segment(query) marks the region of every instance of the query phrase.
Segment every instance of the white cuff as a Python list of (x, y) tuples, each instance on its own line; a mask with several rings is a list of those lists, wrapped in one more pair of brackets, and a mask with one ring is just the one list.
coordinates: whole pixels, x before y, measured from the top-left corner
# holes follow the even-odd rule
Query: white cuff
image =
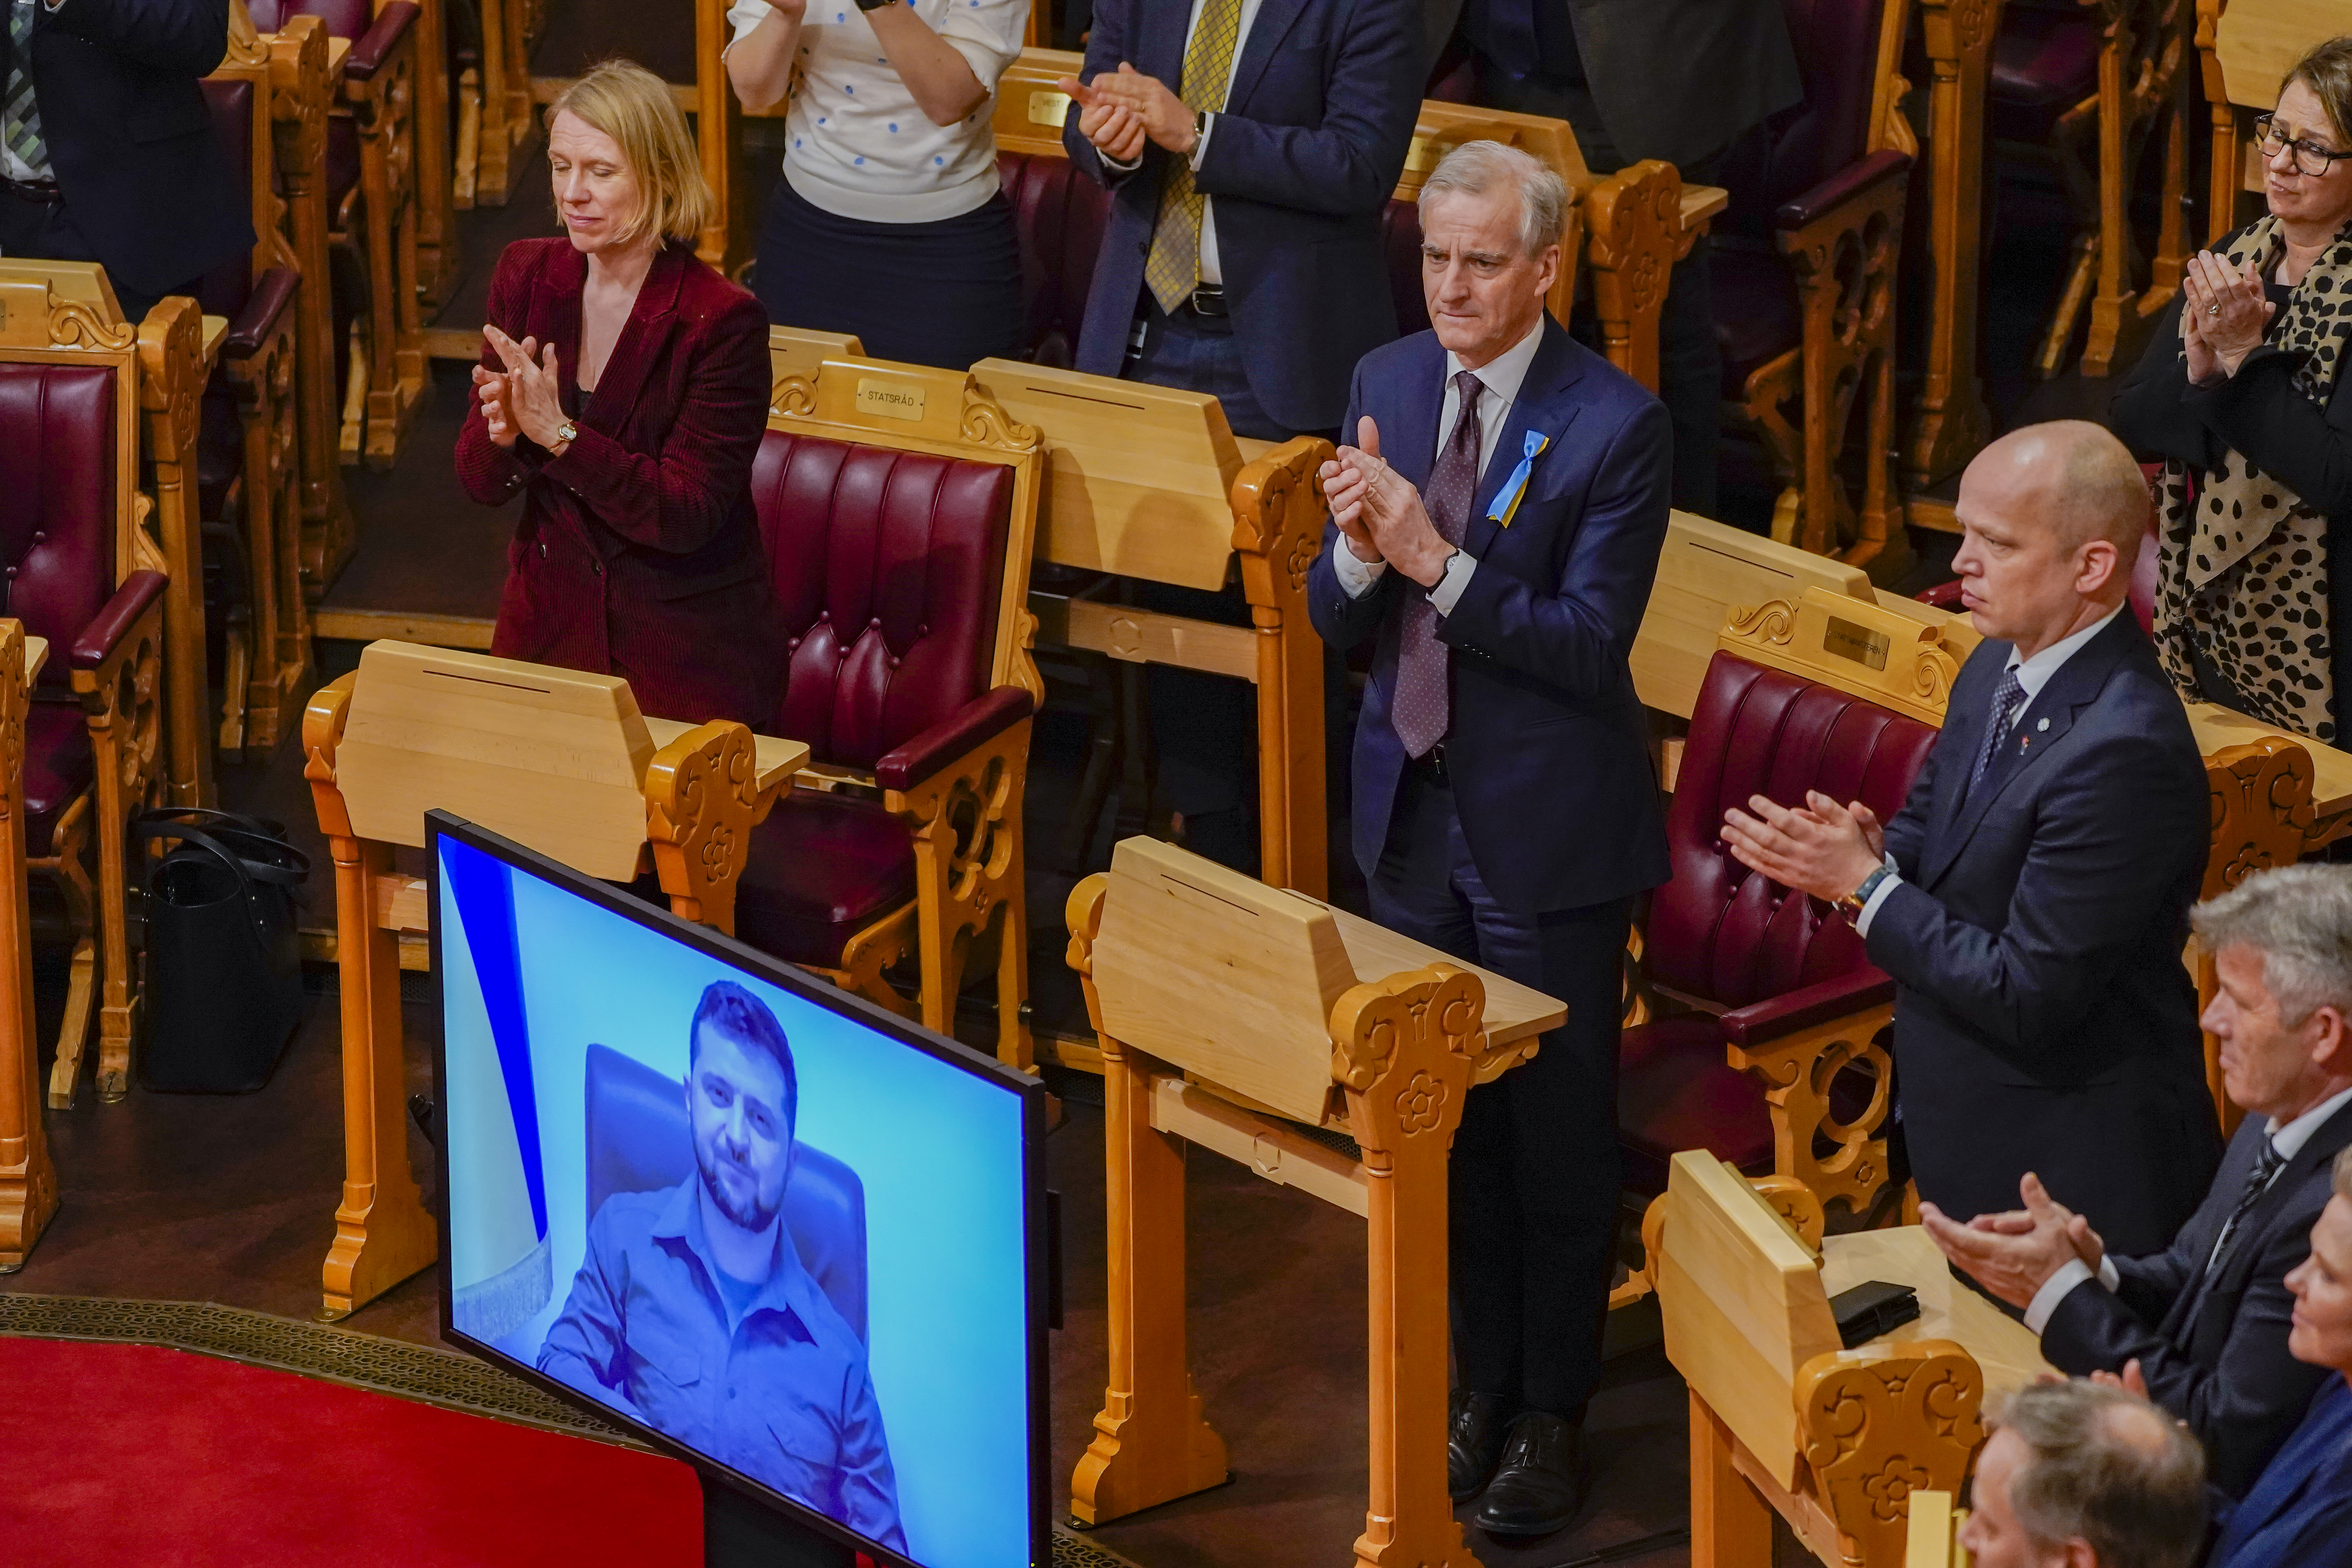
[[(2077, 1287), (2093, 1279), (2093, 1271), (2078, 1257), (2068, 1260), (2041, 1286), (2028, 1306), (2023, 1318), (2024, 1326), (2038, 1337), (2043, 1332), (2049, 1321), (2063, 1299)], [(2102, 1276), (2112, 1271), (2112, 1267), (2103, 1260)]]
[(1866, 939), (1870, 925), (1875, 914), (1901, 881), (1891, 857), (1883, 857), (1889, 873), (1873, 891), (1854, 922), (1856, 932)]
[(1474, 558), (1457, 549), (1448, 561), (1440, 581), (1428, 591), (1429, 602), (1442, 618), (1453, 613), (1477, 564)]
[(1364, 562), (1357, 554), (1343, 535), (1333, 543), (1333, 573), (1350, 599), (1360, 598), (1373, 587), (1389, 568), (1386, 561)]
[(1215, 113), (1212, 112), (1204, 116), (1195, 146), (1189, 156), (1188, 162), (1191, 169), (1197, 174), (1218, 117)]

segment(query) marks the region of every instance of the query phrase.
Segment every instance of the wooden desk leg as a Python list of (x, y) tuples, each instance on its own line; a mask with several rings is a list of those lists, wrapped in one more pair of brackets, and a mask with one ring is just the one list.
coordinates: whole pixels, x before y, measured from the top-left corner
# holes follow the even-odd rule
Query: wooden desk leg
[(1696, 1568), (1772, 1568), (1772, 1511), (1762, 1497), (1733, 1468), (1731, 1434), (1695, 1391), (1689, 1394), (1691, 1564)]
[(1931, 302), (1925, 379), (1901, 452), (1906, 489), (1926, 489), (1958, 468), (1990, 439), (1991, 423), (1977, 370), (1982, 184), (1985, 164), (1984, 105), (1990, 51), (2002, 10), (2000, 0), (1921, 0), (1921, 13), (1932, 69), (1929, 145), (1931, 245), (1924, 261), (1928, 272)]
[(6, 994), (0, 994), (0, 1274), (17, 1270), (58, 1205), (58, 1185), (41, 1118), (27, 905), (22, 764), (27, 703), (24, 640), (19, 622), (0, 623), (0, 756), (10, 760), (6, 783), (5, 838), (0, 848), (0, 980), (5, 980)]
[(407, 1162), (404, 1067), (400, 1005), (397, 933), (378, 924), (372, 894), (373, 879), (391, 872), (391, 847), (336, 836), (329, 840), (336, 868), (339, 976), (341, 981), (346, 1171), (333, 1242), (324, 1262), (322, 1321), (338, 1321), (437, 1258), (437, 1232)]
[(1244, 595), (1251, 607), (1257, 645), (1257, 726), (1261, 833), (1261, 880), (1321, 899), (1328, 890), (1323, 645), (1311, 630), (1305, 597), (1306, 576), (1318, 549), (1326, 510), (1317, 475), (1333, 450), (1328, 442), (1300, 436), (1255, 460), (1236, 477), (1231, 497), (1235, 521), (1234, 545), (1240, 555)]
[(1181, 1140), (1154, 1130), (1149, 1110), (1154, 1060), (1102, 1033), (1106, 1113), (1109, 1374), (1104, 1407), (1095, 1418), (1096, 1436), (1074, 1473), (1069, 1510), (1075, 1521), (1091, 1526), (1219, 1484), (1228, 1477), (1223, 1439), (1204, 1421), (1189, 1377), (1186, 1334), (1184, 1154)]

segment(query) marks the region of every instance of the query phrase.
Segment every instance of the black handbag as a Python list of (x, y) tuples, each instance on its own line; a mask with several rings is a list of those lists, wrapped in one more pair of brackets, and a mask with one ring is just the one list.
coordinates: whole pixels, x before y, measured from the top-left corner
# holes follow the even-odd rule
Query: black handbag
[[(310, 857), (285, 841), (281, 823), (191, 806), (142, 811), (132, 821), (133, 837), (150, 857), (145, 903), (147, 1043), (142, 1054), (142, 1081), (149, 1089), (172, 1092), (247, 1093), (264, 1087), (300, 1019), (304, 1000), (297, 914), (298, 892), (309, 873)], [(155, 858), (156, 841), (172, 841), (172, 847)]]

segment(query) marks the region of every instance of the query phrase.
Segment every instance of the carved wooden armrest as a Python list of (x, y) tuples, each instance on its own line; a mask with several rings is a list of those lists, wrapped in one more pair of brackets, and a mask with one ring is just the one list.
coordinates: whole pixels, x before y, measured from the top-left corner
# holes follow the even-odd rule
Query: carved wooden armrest
[[(1872, 154), (1785, 203), (1774, 214), (1776, 243), (1803, 279), (1840, 270), (1842, 248), (1850, 243), (1862, 245), (1863, 270), (1874, 277), (1892, 272), (1900, 243), (1901, 216), (1912, 159), (1903, 153), (1885, 150)], [(1842, 289), (1857, 310), (1866, 297), (1862, 279), (1847, 280)]]
[(1320, 466), (1336, 455), (1331, 443), (1323, 437), (1297, 435), (1245, 464), (1236, 476), (1229, 498), (1234, 521), (1230, 545), (1240, 554), (1244, 598), (1253, 607), (1253, 622), (1263, 629), (1278, 624), (1279, 606), (1303, 601), (1307, 575), (1321, 545), (1323, 521), (1328, 510), (1321, 490)]
[(711, 721), (688, 731), (656, 750), (641, 784), (646, 800), (646, 832), (658, 879), (677, 915), (733, 934), (736, 895), (749, 853), (752, 828), (766, 816), (781, 790), (763, 790), (760, 785), (755, 739), (747, 725), (732, 721)]
[(117, 721), (132, 720), (139, 733), (132, 739), (142, 763), (152, 760), (161, 715), (155, 699), (161, 659), (163, 611), (166, 580), (161, 573), (142, 571), (131, 574), (69, 649), (71, 688), (78, 696), (95, 740), (102, 746), (113, 742)]
[(914, 837), (919, 900), (943, 924), (939, 936), (983, 929), (1020, 873), (1019, 835), (1034, 700), (1022, 687), (998, 688), (877, 763), (876, 776), (884, 790), (884, 806), (906, 823)]
[(1682, 180), (1674, 164), (1645, 159), (1592, 183), (1579, 202), (1589, 234), (1586, 253), (1591, 271), (1594, 310), (1611, 361), (1646, 384), (1654, 385), (1659, 373), (1655, 329), (1675, 261), (1688, 249), (1697, 232), (1682, 226)]
[(1097, 871), (1080, 879), (1066, 897), (1065, 913), (1070, 938), (1066, 953), (1066, 963), (1079, 976), (1088, 1015), (1089, 1026), (1100, 1040), (1105, 1036), (1099, 1000), (1093, 983), (1092, 960), (1093, 946), (1099, 931), (1108, 886), (1107, 875)]
[[(1856, 1215), (1865, 1211), (1886, 1177), (1886, 1150), (1881, 1131), (1889, 1108), (1892, 1063), (1876, 1038), (1893, 1021), (1892, 983), (1875, 970), (1869, 969), (1722, 1016), (1728, 1064), (1757, 1078), (1764, 1086), (1775, 1138), (1775, 1174), (1802, 1183), (1823, 1205), (1842, 1197)], [(1870, 1100), (1850, 1123), (1837, 1121), (1831, 1108), (1832, 1087), (1842, 1070), (1850, 1066), (1866, 1067), (1874, 1077)], [(1815, 1153), (1818, 1135), (1825, 1135), (1836, 1146), (1825, 1160)]]
[(1793, 1384), (1800, 1446), (1811, 1475), (1812, 1494), (1839, 1532), (1855, 1546), (1846, 1560), (1870, 1563), (1903, 1562), (1911, 1494), (1932, 1490), (1958, 1496), (1983, 1433), (1979, 1418), (1984, 1376), (1974, 1358), (1956, 1342), (1933, 1340), (1874, 1345), (1814, 1356), (1800, 1368)]

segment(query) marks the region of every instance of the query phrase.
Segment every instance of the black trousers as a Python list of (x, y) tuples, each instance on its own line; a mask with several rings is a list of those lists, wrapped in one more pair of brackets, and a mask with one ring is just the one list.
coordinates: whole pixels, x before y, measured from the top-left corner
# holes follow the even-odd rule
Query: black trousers
[[(47, 260), (95, 261), (99, 258), (62, 201), (43, 202), (27, 199), (6, 188), (0, 188), (0, 256)], [(121, 279), (109, 278), (126, 320), (135, 326), (163, 296), (141, 293), (127, 287)], [(197, 290), (196, 279), (169, 292), (193, 295)]]
[(1615, 1116), (1622, 958), (1633, 901), (1629, 899), (1532, 915), (1505, 910), (1494, 900), (1468, 854), (1451, 790), (1409, 768), (1370, 888), (1372, 918), (1383, 925), (1566, 1002), (1569, 1022), (1543, 1037), (1536, 1057), (1469, 1093), (1452, 1152), (1449, 1194), (1452, 1348), (1457, 1385), (1579, 1423), (1597, 1385), (1619, 1211), (1620, 1164)]

